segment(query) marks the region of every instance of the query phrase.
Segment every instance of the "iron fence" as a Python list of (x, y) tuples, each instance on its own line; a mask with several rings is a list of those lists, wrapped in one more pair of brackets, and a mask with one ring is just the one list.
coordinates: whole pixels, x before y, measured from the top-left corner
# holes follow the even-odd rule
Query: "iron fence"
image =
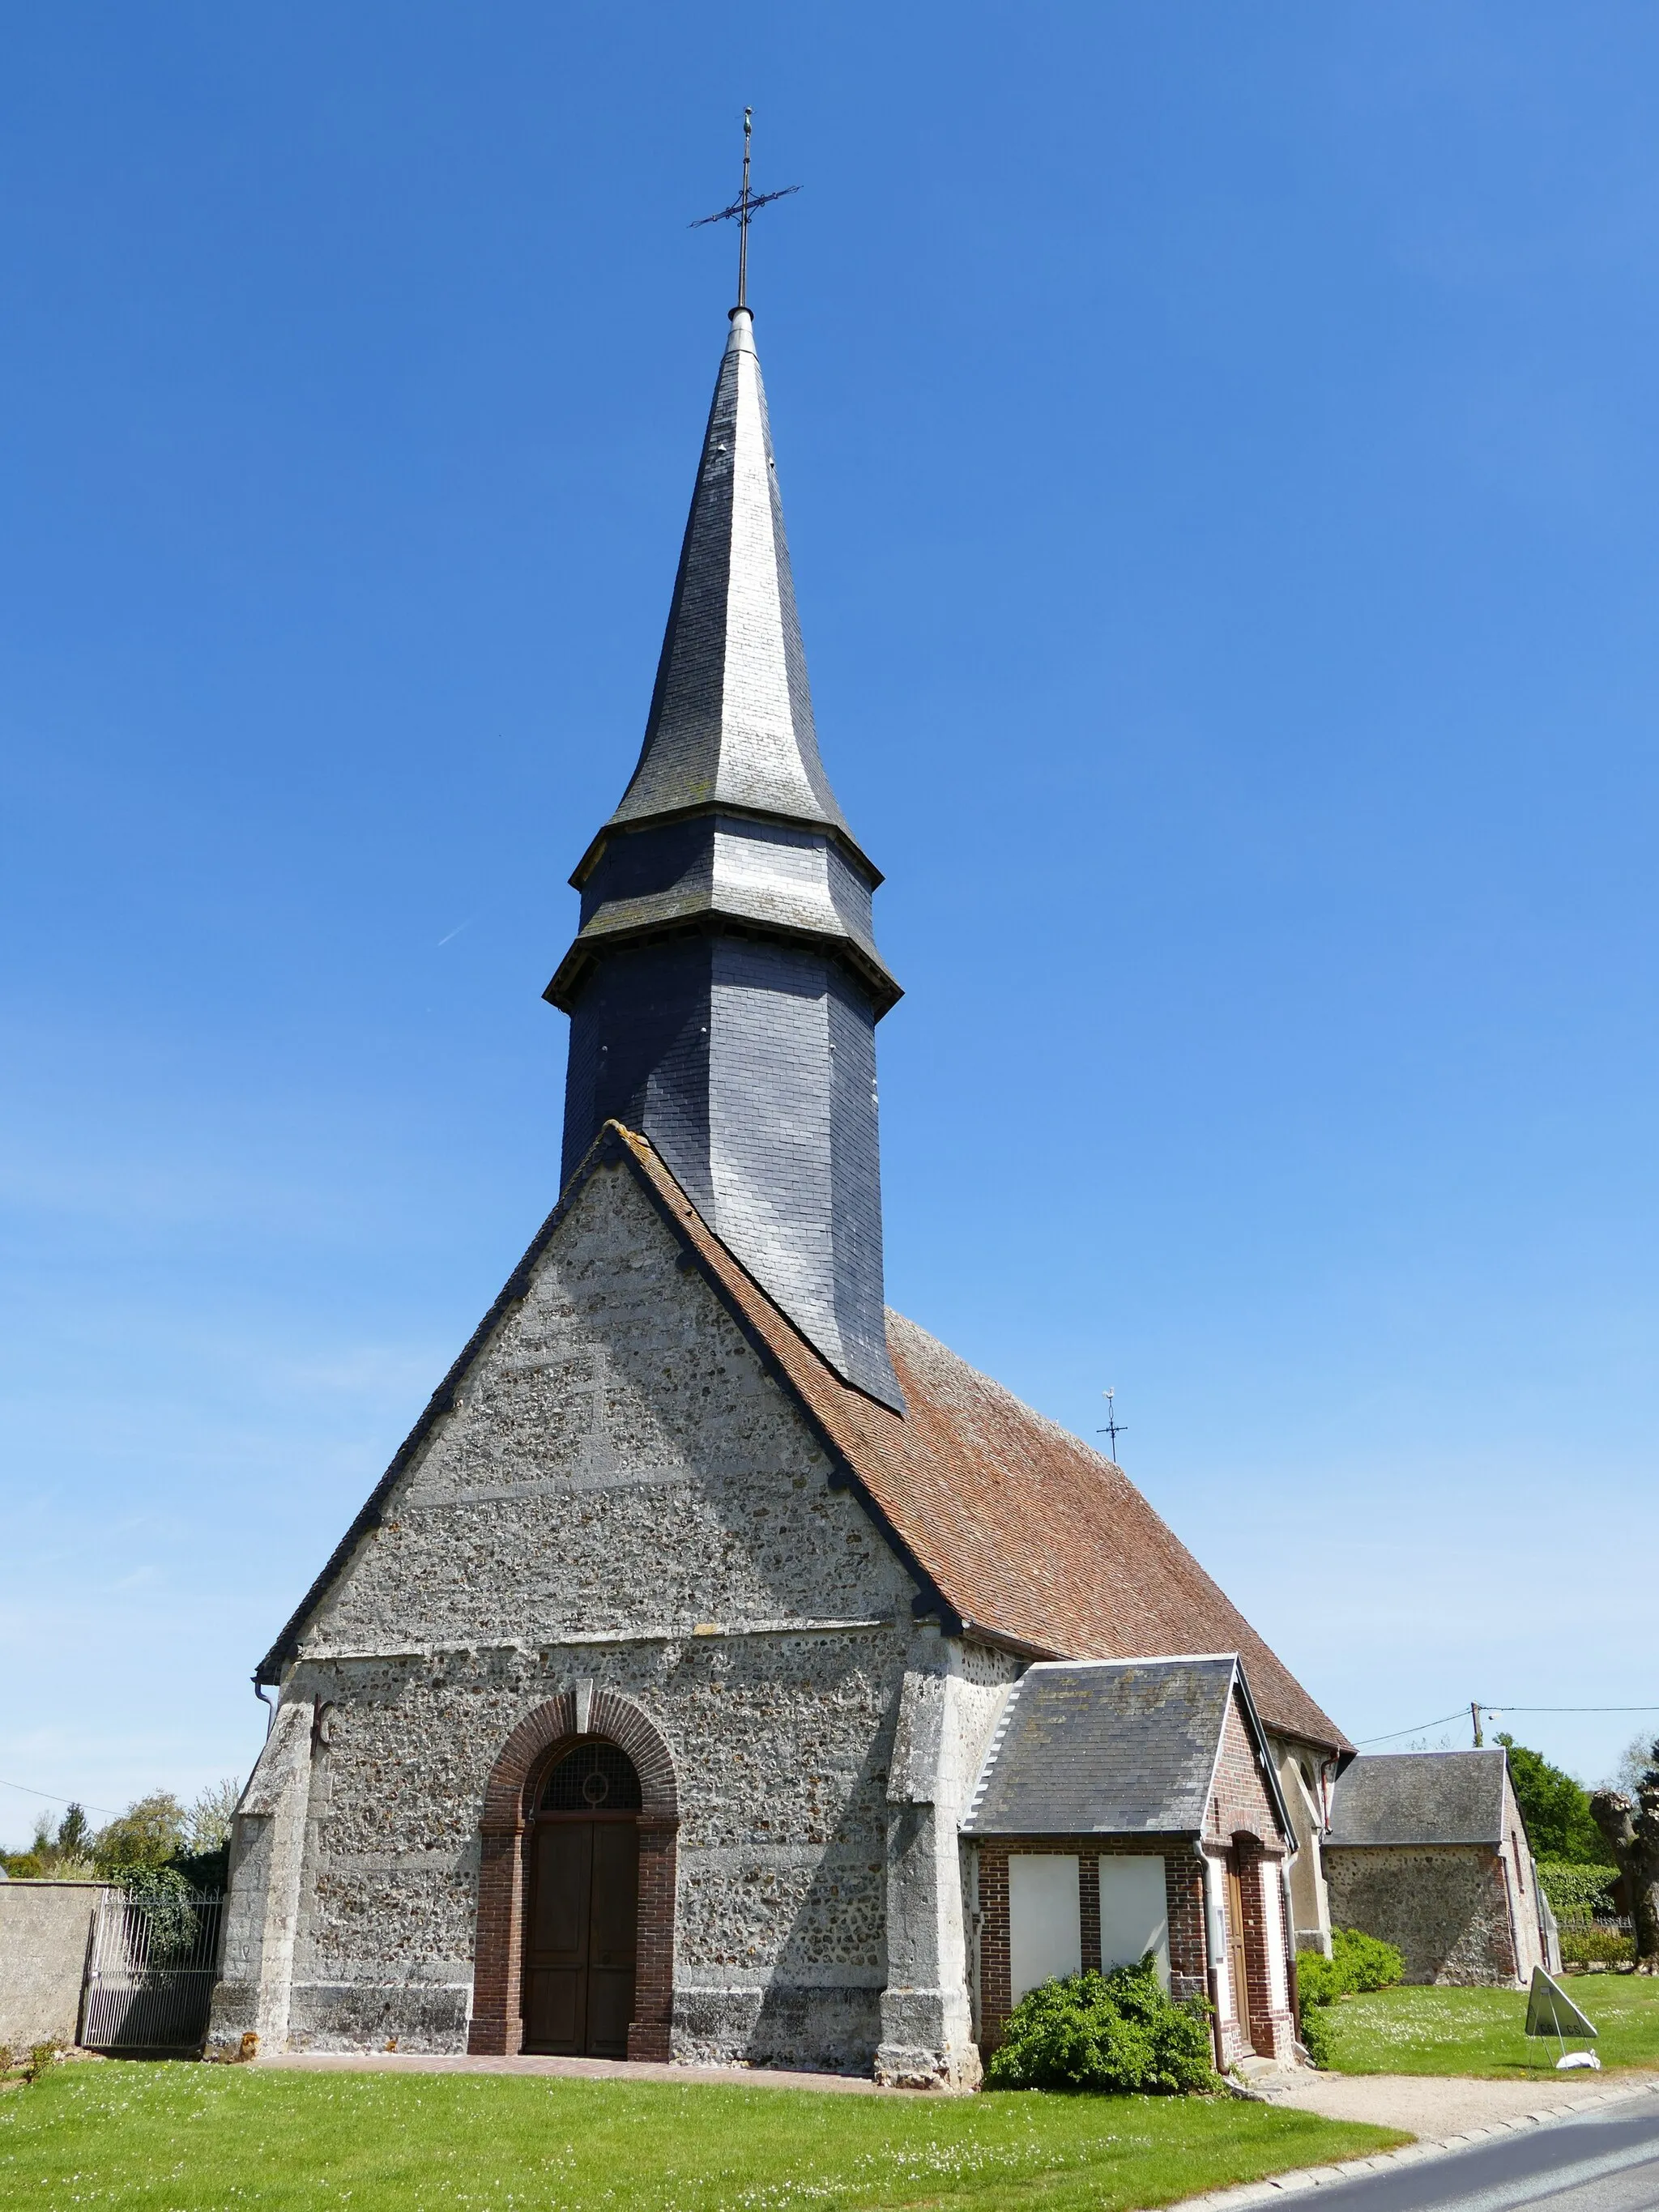
[(1557, 1912), (1561, 1958), (1565, 1965), (1589, 1966), (1614, 1966), (1630, 1962), (1634, 1957), (1634, 1924), (1631, 1916), (1595, 1915), (1582, 1908)]
[(199, 2046), (206, 2033), (213, 1990), (217, 1978), (222, 1898), (217, 1895), (171, 1898), (152, 1905), (112, 1891), (101, 1898), (94, 1921), (83, 2002), (80, 2044), (92, 2050), (185, 2050)]

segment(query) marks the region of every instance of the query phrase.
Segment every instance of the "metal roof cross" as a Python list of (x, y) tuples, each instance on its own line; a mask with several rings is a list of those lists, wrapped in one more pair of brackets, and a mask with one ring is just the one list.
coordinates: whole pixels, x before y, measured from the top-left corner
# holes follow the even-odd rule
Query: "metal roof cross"
[(737, 307), (746, 308), (747, 230), (753, 214), (761, 208), (800, 190), (797, 184), (759, 195), (750, 191), (750, 144), (752, 131), (752, 109), (744, 107), (742, 183), (739, 197), (725, 208), (688, 226), (695, 228), (726, 220), (737, 220), (739, 228), (739, 248)]
[(1109, 1417), (1107, 1425), (1096, 1432), (1108, 1434), (1110, 1439), (1112, 1463), (1116, 1464), (1116, 1440), (1119, 1435), (1127, 1432), (1127, 1425), (1116, 1422), (1115, 1410), (1115, 1389), (1108, 1389), (1103, 1394), (1107, 1405)]

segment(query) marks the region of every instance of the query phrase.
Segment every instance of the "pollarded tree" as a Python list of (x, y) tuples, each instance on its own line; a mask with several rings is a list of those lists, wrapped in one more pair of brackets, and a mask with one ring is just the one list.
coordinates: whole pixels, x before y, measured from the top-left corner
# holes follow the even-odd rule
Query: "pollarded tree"
[(1598, 1790), (1589, 1802), (1598, 1827), (1619, 1865), (1631, 1905), (1638, 1972), (1659, 1974), (1659, 1739), (1650, 1746), (1649, 1764), (1634, 1797), (1621, 1790)]

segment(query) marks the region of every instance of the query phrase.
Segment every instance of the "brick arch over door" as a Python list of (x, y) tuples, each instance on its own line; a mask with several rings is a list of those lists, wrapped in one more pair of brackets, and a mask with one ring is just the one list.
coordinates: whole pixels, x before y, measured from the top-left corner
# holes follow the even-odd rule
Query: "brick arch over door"
[(640, 1705), (617, 1692), (585, 1686), (550, 1699), (520, 1721), (501, 1749), (486, 1787), (482, 1814), (473, 2008), (468, 2051), (476, 2055), (516, 2055), (523, 2037), (521, 1968), (528, 1826), (537, 1788), (545, 1771), (578, 1741), (597, 1737), (611, 1741), (628, 1753), (640, 1778), (638, 1941), (634, 2021), (629, 2029), (629, 2058), (665, 2061), (670, 2055), (678, 1801), (672, 1758), (659, 1731)]

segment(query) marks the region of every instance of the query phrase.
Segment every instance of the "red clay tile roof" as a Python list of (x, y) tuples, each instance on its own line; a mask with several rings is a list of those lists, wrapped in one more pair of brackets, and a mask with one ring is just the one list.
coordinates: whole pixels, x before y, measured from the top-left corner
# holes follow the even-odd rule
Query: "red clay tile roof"
[(380, 1522), (395, 1486), (508, 1309), (525, 1294), (540, 1256), (586, 1179), (604, 1162), (627, 1159), (756, 1345), (802, 1401), (828, 1446), (913, 1571), (968, 1631), (1040, 1658), (1122, 1658), (1238, 1653), (1265, 1725), (1325, 1748), (1352, 1747), (1115, 1466), (962, 1361), (917, 1326), (889, 1310), (889, 1345), (908, 1407), (903, 1417), (865, 1395), (836, 1374), (706, 1225), (647, 1139), (610, 1121), (255, 1675), (257, 1684), (275, 1685), (297, 1651), (306, 1626), (363, 1535)]
[(1346, 1751), (1348, 1742), (1120, 1470), (1068, 1431), (1033, 1411), (902, 1316), (888, 1311), (889, 1346), (908, 1402), (903, 1418), (842, 1382), (709, 1231), (647, 1140), (611, 1124), (660, 1202), (793, 1385), (905, 1552), (966, 1627), (1042, 1657), (1106, 1658), (1235, 1652), (1240, 1656), (1266, 1725), (1322, 1747)]

